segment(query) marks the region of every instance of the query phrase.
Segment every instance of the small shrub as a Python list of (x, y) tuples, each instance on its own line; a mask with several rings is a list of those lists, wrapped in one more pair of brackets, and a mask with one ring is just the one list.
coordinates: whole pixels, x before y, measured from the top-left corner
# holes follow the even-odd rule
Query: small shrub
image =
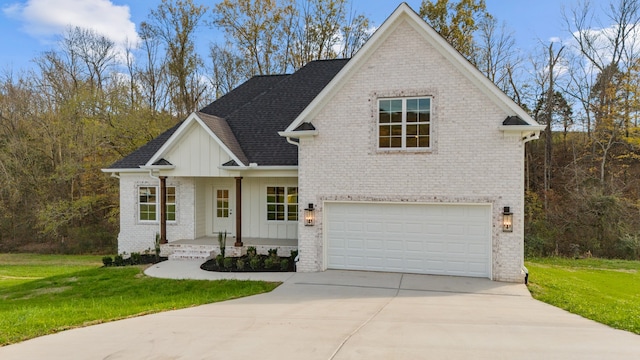
[(256, 256), (256, 257), (251, 258), (249, 262), (249, 265), (252, 270), (256, 271), (260, 269), (260, 262), (261, 264), (260, 258)]
[(218, 235), (218, 241), (221, 255), (224, 257), (225, 257), (226, 243), (227, 232), (226, 231), (224, 232), (219, 232)]
[(110, 256), (106, 256), (102, 258), (103, 265), (106, 267), (112, 266), (113, 264), (113, 258)]
[(275, 263), (274, 259), (270, 257), (269, 257), (264, 260), (264, 265), (265, 269), (270, 269), (274, 268), (276, 264)]
[(256, 257), (257, 253), (256, 247), (252, 246), (249, 246), (247, 249), (247, 256), (250, 258)]
[(156, 233), (155, 242), (155, 251), (156, 261), (159, 261), (160, 254), (161, 250), (160, 241), (160, 234), (158, 233)]
[(289, 259), (282, 259), (280, 263), (280, 269), (283, 271), (287, 271), (289, 268)]
[(233, 264), (233, 258), (227, 257), (228, 258), (224, 258), (223, 263), (224, 268), (228, 270), (230, 270), (232, 268)]
[(219, 268), (223, 268), (224, 264), (224, 256), (221, 254), (220, 254), (216, 256), (215, 260), (218, 267)]
[(291, 261), (295, 261), (297, 256), (298, 256), (299, 253), (298, 250), (291, 250), (290, 255)]
[(242, 259), (238, 259), (236, 263), (236, 269), (240, 271), (243, 271), (245, 267), (245, 261)]
[(276, 248), (272, 248), (274, 249), (269, 249), (268, 252), (268, 256), (271, 258), (277, 258), (277, 253), (278, 249)]
[(116, 266), (123, 266), (124, 264), (124, 259), (122, 255), (117, 255), (114, 257), (113, 264)]
[(132, 265), (136, 265), (141, 263), (141, 257), (140, 253), (134, 252), (132, 252), (131, 255), (130, 260)]

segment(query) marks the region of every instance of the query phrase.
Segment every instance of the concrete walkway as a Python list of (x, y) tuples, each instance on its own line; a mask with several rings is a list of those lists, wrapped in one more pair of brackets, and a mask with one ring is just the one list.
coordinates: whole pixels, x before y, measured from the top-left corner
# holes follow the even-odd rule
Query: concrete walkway
[[(285, 282), (273, 292), (241, 299), (145, 316), (67, 331), (0, 348), (0, 359), (261, 359), (599, 359), (638, 359), (640, 355), (640, 336), (607, 327), (532, 299), (524, 285), (499, 283), (483, 279), (401, 274), (341, 271), (328, 271), (320, 273), (304, 273), (247, 275), (251, 278), (278, 279)], [(217, 278), (222, 274), (200, 273), (196, 263), (167, 262), (148, 269), (147, 273), (154, 276)]]

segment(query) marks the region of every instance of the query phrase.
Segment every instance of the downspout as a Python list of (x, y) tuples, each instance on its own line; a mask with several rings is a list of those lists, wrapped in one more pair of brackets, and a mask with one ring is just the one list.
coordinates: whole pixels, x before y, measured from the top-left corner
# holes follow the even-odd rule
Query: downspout
[[(540, 135), (540, 131), (537, 131), (530, 135), (531, 136), (525, 137), (523, 139), (523, 143), (525, 144), (530, 141), (539, 139)], [(529, 275), (529, 271), (523, 263), (522, 268), (522, 270), (524, 274), (524, 284), (528, 286)]]
[(291, 144), (295, 145), (299, 147), (299, 140), (298, 142), (291, 140), (291, 137), (286, 137), (286, 141)]
[[(299, 262), (300, 258), (300, 250), (298, 245), (298, 251), (294, 259), (294, 269), (296, 269), (295, 271), (297, 271), (297, 264)], [(286, 141), (289, 143), (294, 145), (298, 147), (300, 146), (299, 141), (298, 142), (291, 140), (291, 138), (290, 137), (286, 137)]]
[(115, 178), (120, 179), (120, 175), (119, 177), (118, 173), (112, 172), (110, 176), (111, 177)]

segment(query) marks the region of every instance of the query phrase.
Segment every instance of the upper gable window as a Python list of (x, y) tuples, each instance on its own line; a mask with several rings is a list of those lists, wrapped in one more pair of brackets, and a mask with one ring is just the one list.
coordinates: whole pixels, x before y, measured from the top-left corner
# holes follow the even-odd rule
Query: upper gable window
[(426, 97), (416, 98), (380, 99), (378, 103), (378, 147), (381, 149), (425, 149), (430, 148), (431, 126), (431, 98)]

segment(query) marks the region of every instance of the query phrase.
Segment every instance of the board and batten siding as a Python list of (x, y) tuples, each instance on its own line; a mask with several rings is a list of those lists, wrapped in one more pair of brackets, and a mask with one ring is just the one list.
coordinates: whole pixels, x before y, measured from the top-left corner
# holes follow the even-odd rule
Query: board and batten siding
[[(266, 190), (268, 186), (278, 186), (293, 187), (297, 186), (297, 178), (285, 177), (271, 178), (267, 177), (255, 178), (243, 177), (242, 182), (242, 237), (289, 239), (296, 239), (298, 222), (290, 221), (279, 222), (267, 220)], [(232, 206), (232, 212), (231, 216), (234, 220), (237, 209), (235, 205), (235, 179), (231, 177), (225, 178), (196, 178), (196, 233), (198, 237), (205, 236), (216, 236), (218, 231), (228, 230), (234, 234), (236, 229), (215, 229), (214, 225), (215, 207), (215, 189), (222, 188), (228, 189)], [(303, 206), (299, 205), (298, 217), (302, 217)]]
[(170, 176), (179, 177), (187, 176), (200, 177), (206, 177), (223, 176), (227, 174), (226, 171), (219, 169), (219, 165), (228, 162), (231, 158), (219, 145), (206, 130), (196, 122), (193, 122), (185, 132), (182, 138), (166, 151), (163, 157), (172, 164), (175, 165), (175, 169), (171, 172)]

